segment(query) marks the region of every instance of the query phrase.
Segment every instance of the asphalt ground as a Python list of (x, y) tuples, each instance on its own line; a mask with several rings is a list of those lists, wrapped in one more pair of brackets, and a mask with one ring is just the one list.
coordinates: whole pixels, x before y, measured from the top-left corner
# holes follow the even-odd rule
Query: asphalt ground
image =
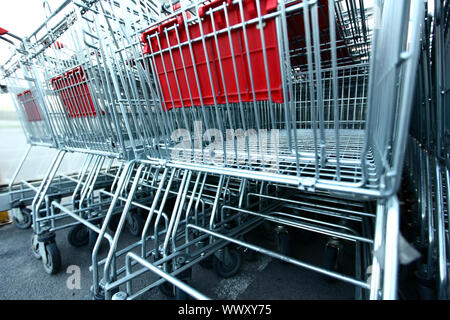
[[(0, 300), (18, 299), (71, 300), (85, 299), (89, 293), (92, 282), (92, 273), (88, 270), (91, 263), (91, 251), (87, 246), (79, 248), (72, 247), (67, 240), (68, 229), (57, 231), (56, 240), (62, 259), (62, 267), (57, 275), (49, 275), (44, 271), (41, 260), (37, 260), (33, 255), (30, 248), (32, 229), (24, 230), (18, 229), (12, 224), (0, 227)], [(197, 265), (193, 267), (190, 285), (211, 298), (229, 300), (249, 299), (253, 300), (290, 299), (302, 300), (321, 299), (354, 299), (354, 287), (341, 281), (331, 280), (320, 274), (291, 265), (258, 253), (254, 254), (243, 253), (244, 258), (240, 272), (232, 278), (222, 279), (212, 270)], [(316, 235), (306, 242), (294, 239), (292, 243), (292, 257), (319, 265), (321, 264), (323, 252), (327, 238)], [(275, 249), (274, 241), (264, 233), (260, 231), (250, 235), (249, 241), (270, 249)], [(344, 251), (342, 272), (349, 274), (353, 273), (352, 260), (353, 245), (347, 245)], [(157, 279), (157, 275), (147, 272), (133, 282), (133, 288), (139, 289)], [(73, 273), (73, 265), (79, 266), (81, 273), (80, 289), (67, 285)], [(156, 287), (142, 295), (139, 299), (168, 299)], [(125, 231), (120, 243), (125, 246), (137, 239)], [(106, 256), (107, 246), (102, 246), (101, 257)], [(123, 263), (119, 258), (118, 263)]]

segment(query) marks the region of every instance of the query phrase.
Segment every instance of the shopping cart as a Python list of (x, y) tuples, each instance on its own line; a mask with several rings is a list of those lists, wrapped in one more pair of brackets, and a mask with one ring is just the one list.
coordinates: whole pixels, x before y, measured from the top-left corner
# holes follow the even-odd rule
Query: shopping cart
[[(30, 227), (32, 222), (31, 211), (27, 208), (31, 203), (33, 198), (39, 187), (39, 181), (21, 181), (16, 183), (16, 180), (33, 147), (39, 147), (56, 148), (56, 142), (51, 128), (48, 123), (47, 115), (42, 107), (43, 102), (42, 97), (42, 93), (32, 77), (32, 70), (33, 66), (26, 62), (27, 52), (22, 43), (22, 39), (4, 29), (0, 29), (1, 39), (9, 43), (13, 46), (15, 53), (12, 57), (1, 66), (2, 76), (6, 82), (6, 89), (9, 93), (12, 99), (19, 120), (28, 143), (28, 147), (10, 181), (8, 190), (9, 196), (9, 204), (7, 208), (1, 208), (4, 210), (13, 210), (13, 217), (16, 227), (24, 229)], [(53, 190), (52, 198), (59, 198), (59, 190)]]
[[(186, 283), (196, 263), (207, 266), (210, 259), (219, 276), (230, 277), (238, 273), (241, 262), (239, 250), (246, 248), (354, 285), (356, 298), (391, 299), (396, 297), (398, 259), (399, 211), (396, 193), (399, 187), (410, 119), (424, 13), (422, 1), (377, 1), (371, 9), (360, 1), (304, 1), (236, 0), (181, 3), (163, 13), (150, 1), (65, 1), (65, 16), (54, 23), (56, 13), (51, 15), (40, 29), (30, 37), (32, 56), (50, 125), (60, 150), (80, 152), (95, 156), (98, 162), (80, 182), (89, 197), (71, 205), (50, 201), (50, 216), (39, 218), (54, 222), (56, 208), (98, 234), (92, 254), (93, 292), (95, 298), (135, 298), (157, 286), (168, 295), (206, 297)], [(291, 256), (289, 234), (292, 228), (329, 236), (322, 267), (309, 264)], [(275, 224), (279, 252), (245, 240), (247, 233), (269, 222)], [(145, 212), (139, 241), (123, 248), (120, 240), (126, 223), (137, 209)], [(343, 241), (353, 242), (355, 251), (354, 275), (342, 274), (336, 268)], [(92, 191), (105, 158), (122, 162), (113, 174), (104, 174), (114, 179), (107, 190)], [(150, 270), (160, 278), (141, 288), (133, 289), (134, 280)], [(44, 200), (52, 180), (52, 176), (35, 200), (34, 213)], [(99, 249), (104, 238), (110, 243), (107, 256), (100, 260)], [(98, 227), (91, 222), (100, 214), (102, 221)], [(124, 256), (126, 263), (121, 265), (118, 258)], [(124, 286), (127, 292), (115, 292)]]
[(449, 115), (446, 106), (448, 98), (448, 86), (447, 73), (450, 65), (445, 53), (450, 43), (448, 36), (445, 31), (448, 27), (447, 17), (450, 9), (449, 3), (438, 0), (435, 4), (434, 13), (428, 17), (428, 23), (423, 32), (418, 83), (416, 94), (417, 98), (414, 106), (410, 132), (406, 165), (409, 173), (405, 188), (411, 192), (406, 202), (410, 211), (411, 224), (415, 227), (415, 245), (423, 254), (416, 271), (414, 279), (419, 283), (419, 297), (426, 299), (447, 299), (448, 293), (448, 277), (447, 273), (449, 240), (448, 241), (449, 181)]
[[(88, 91), (95, 86), (85, 78), (84, 71), (102, 73), (101, 67), (85, 69), (88, 65), (76, 65), (79, 57), (73, 54), (74, 50), (83, 58), (78, 40), (70, 37), (79, 30), (79, 25), (86, 10), (82, 7), (93, 5), (88, 1), (77, 7), (72, 1), (65, 1), (54, 12), (50, 12), (45, 22), (21, 43), (23, 55), (12, 57), (20, 61), (6, 70), (5, 74), (10, 92), (18, 94), (14, 96), (18, 113), (28, 135), (30, 144), (42, 144), (47, 142), (48, 146), (58, 150), (42, 181), (33, 186), (26, 184), (35, 192), (27, 199), (32, 208), (28, 223), (33, 225), (32, 249), (36, 258), (42, 258), (45, 270), (52, 274), (60, 270), (61, 258), (55, 240), (55, 231), (71, 227), (68, 237), (69, 244), (78, 247), (89, 243), (92, 248), (95, 243), (95, 233), (101, 221), (109, 200), (123, 168), (119, 160), (127, 157), (125, 144), (130, 142), (122, 140), (124, 121), (117, 122), (117, 114), (99, 108), (112, 91), (101, 91), (97, 83), (96, 91)], [(76, 173), (68, 175), (60, 171), (65, 161), (71, 161), (67, 154), (83, 151), (85, 155)], [(30, 87), (23, 90), (15, 85), (16, 78), (14, 74), (17, 70), (30, 71), (24, 77)], [(139, 220), (130, 219), (130, 229), (139, 228)], [(77, 222), (68, 222), (66, 217), (73, 217)], [(51, 40), (56, 37), (63, 37), (59, 41)], [(118, 128), (114, 136), (114, 124)], [(44, 0), (44, 7), (49, 5)], [(104, 82), (107, 90), (109, 84)]]
[[(370, 34), (361, 34), (339, 42), (339, 49), (333, 47), (342, 28), (347, 32), (367, 29), (367, 18), (353, 2), (342, 19), (333, 24), (332, 41), (321, 33), (321, 24), (329, 24), (321, 13), (329, 11), (326, 1), (309, 5), (304, 20), (299, 18), (306, 3), (289, 2), (279, 8), (276, 1), (250, 2), (244, 8), (240, 3), (214, 1), (208, 4), (190, 5), (184, 10), (150, 27), (142, 34), (145, 72), (156, 85), (148, 89), (163, 106), (155, 114), (165, 132), (172, 133), (176, 128), (178, 135), (148, 135), (156, 140), (165, 159), (186, 164), (202, 165), (205, 169), (220, 170), (224, 173), (247, 175), (262, 171), (266, 181), (281, 181), (308, 189), (330, 190), (335, 192), (378, 197), (393, 194), (398, 187), (402, 156), (406, 139), (405, 127), (392, 125), (397, 117), (409, 117), (408, 95), (402, 91), (413, 86), (405, 83), (398, 95), (407, 99), (398, 101), (385, 90), (393, 88), (400, 69), (408, 70), (407, 65), (415, 66), (414, 59), (408, 59), (403, 66), (394, 67), (402, 41), (395, 46), (387, 46), (388, 38), (381, 30), (371, 49)], [(298, 31), (305, 42), (289, 38), (295, 23), (303, 27)], [(372, 53), (374, 67), (369, 71), (369, 48)], [(375, 83), (386, 87), (369, 86), (370, 71)], [(398, 26), (392, 25), (392, 31), (397, 30), (399, 41), (403, 36)], [(274, 147), (271, 138), (278, 133), (278, 145)], [(211, 128), (218, 129), (217, 138), (207, 131)], [(394, 61), (374, 61), (378, 57), (387, 57)], [(237, 129), (243, 129), (245, 138), (236, 135)], [(301, 55), (296, 47), (304, 43)], [(342, 8), (345, 3), (338, 1), (335, 6)], [(136, 126), (150, 120), (142, 118)], [(411, 81), (406, 77), (401, 77), (400, 81)], [(392, 14), (396, 14), (398, 8), (392, 8)], [(351, 16), (355, 17), (352, 23), (348, 22)], [(265, 129), (267, 137), (261, 136)]]
[[(35, 68), (29, 57), (30, 52), (24, 46), (22, 41), (22, 47), (3, 65), (2, 74), (6, 82), (7, 89), (11, 95), (18, 116), (28, 142), (28, 148), (9, 184), (9, 190), (10, 204), (13, 209), (15, 225), (20, 228), (27, 228), (32, 225), (35, 233), (32, 238), (31, 246), (36, 257), (44, 257), (44, 267), (50, 273), (55, 273), (60, 267), (59, 251), (48, 235), (57, 230), (71, 226), (74, 224), (65, 224), (56, 226), (55, 222), (63, 218), (65, 214), (58, 214), (59, 210), (50, 209), (50, 202), (55, 201), (59, 204), (63, 198), (74, 195), (80, 197), (77, 192), (81, 183), (87, 183), (83, 179), (89, 172), (92, 176), (93, 170), (88, 171), (90, 162), (98, 164), (99, 162), (87, 157), (81, 173), (65, 174), (57, 171), (65, 154), (65, 150), (59, 150), (53, 158), (42, 180), (15, 182), (21, 170), (27, 163), (27, 158), (33, 147), (59, 148), (48, 120), (48, 116)], [(75, 226), (68, 236), (70, 243), (76, 246), (80, 246), (80, 236), (79, 227)], [(50, 246), (41, 246), (47, 250), (40, 253), (38, 237), (42, 234), (46, 234), (46, 240)], [(105, 185), (105, 177), (97, 180), (95, 186)], [(83, 189), (82, 200), (86, 197), (86, 189)], [(112, 181), (111, 176), (107, 182), (108, 186)], [(46, 224), (50, 224), (50, 228), (45, 228)]]
[[(410, 116), (424, 12), (423, 4), (418, 2), (379, 2), (371, 9), (352, 1), (237, 1), (197, 2), (180, 6), (157, 22), (144, 27), (133, 23), (133, 17), (110, 1), (98, 2), (90, 12), (109, 22), (110, 35), (98, 32), (91, 37), (98, 43), (111, 36), (118, 45), (112, 53), (109, 77), (115, 78), (135, 116), (120, 112), (133, 129), (127, 132), (128, 138), (133, 139), (136, 159), (129, 163), (129, 170), (121, 179), (131, 192), (123, 200), (116, 194), (107, 213), (96, 247), (103, 237), (116, 203), (126, 202), (107, 257), (99, 262), (95, 250), (93, 255), (94, 291), (99, 294), (101, 285), (107, 299), (119, 285), (127, 284), (127, 293), (114, 296), (133, 298), (161, 284), (167, 293), (174, 294), (164, 280), (199, 298), (205, 297), (179, 280), (188, 278), (192, 266), (212, 255), (216, 271), (224, 277), (237, 273), (240, 260), (229, 243), (265, 254), (353, 284), (370, 292), (357, 290), (357, 297), (394, 298), (396, 294), (398, 223), (398, 204), (395, 194), (399, 187)], [(239, 239), (265, 221), (324, 234), (331, 236), (329, 266), (334, 266), (339, 246), (336, 237), (355, 242), (356, 251), (363, 250), (365, 259), (357, 262), (355, 277), (350, 277), (290, 258), (285, 245), (282, 255)], [(131, 248), (141, 247), (141, 255), (117, 247), (129, 209), (136, 205), (149, 211), (140, 241)], [(151, 270), (163, 278), (133, 292), (131, 280)], [(151, 206), (134, 199), (135, 191), (142, 188), (154, 189)], [(324, 202), (321, 214), (303, 205), (302, 197), (310, 198), (317, 205)], [(145, 169), (155, 172), (148, 183), (142, 182)], [(126, 266), (116, 266), (116, 257), (126, 255)], [(103, 284), (99, 279), (99, 266), (103, 266)], [(267, 207), (263, 205), (271, 199), (280, 199)], [(147, 240), (154, 241), (153, 249), (147, 249)], [(286, 243), (286, 238), (281, 231), (279, 243)], [(348, 228), (345, 219), (357, 224)], [(372, 270), (369, 285), (366, 270)], [(142, 265), (138, 271), (132, 271), (136, 264)], [(345, 205), (343, 198), (354, 199)], [(320, 217), (307, 217), (314, 212)], [(243, 201), (252, 195), (254, 200)], [(347, 206), (359, 208), (350, 211)]]

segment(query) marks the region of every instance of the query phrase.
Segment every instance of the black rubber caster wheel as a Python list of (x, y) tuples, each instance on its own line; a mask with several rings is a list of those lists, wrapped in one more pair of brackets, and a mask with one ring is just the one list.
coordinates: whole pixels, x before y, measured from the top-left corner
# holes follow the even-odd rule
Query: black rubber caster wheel
[(138, 237), (141, 236), (144, 225), (144, 221), (141, 214), (138, 212), (131, 212), (129, 217), (127, 220), (127, 228), (131, 235)]
[(23, 207), (18, 209), (19, 210), (20, 210), (22, 215), (22, 219), (20, 219), (14, 215), (13, 216), (13, 220), (16, 227), (20, 229), (29, 229), (32, 223), (32, 219), (31, 210), (27, 208)]
[(232, 277), (238, 273), (242, 264), (242, 258), (240, 254), (236, 249), (232, 248), (228, 248), (228, 254), (224, 251), (224, 258), (222, 262), (218, 257), (214, 256), (213, 262), (213, 266), (214, 270), (220, 277), (224, 278), (228, 278)]
[(41, 255), (39, 249), (40, 244), (39, 244), (38, 240), (38, 236), (37, 235), (33, 235), (31, 239), (31, 246), (32, 252), (35, 258), (37, 259), (41, 259)]
[(175, 295), (175, 290), (174, 286), (170, 283), (166, 281), (166, 282), (162, 283), (164, 284), (159, 285), (159, 289), (162, 294), (169, 298), (174, 298), (176, 294)]
[(105, 298), (104, 294), (98, 293), (100, 294), (97, 294), (93, 295), (93, 300), (97, 301), (101, 301), (105, 300)]
[(43, 260), (43, 264), (45, 271), (49, 274), (55, 274), (60, 270), (61, 264), (61, 258), (59, 250), (54, 242), (52, 242), (50, 243), (45, 244), (45, 249), (47, 257), (47, 261), (46, 263), (44, 258)]
[(70, 244), (75, 247), (81, 247), (87, 245), (89, 242), (89, 229), (85, 226), (81, 224), (74, 226), (69, 232), (67, 237), (69, 244)]

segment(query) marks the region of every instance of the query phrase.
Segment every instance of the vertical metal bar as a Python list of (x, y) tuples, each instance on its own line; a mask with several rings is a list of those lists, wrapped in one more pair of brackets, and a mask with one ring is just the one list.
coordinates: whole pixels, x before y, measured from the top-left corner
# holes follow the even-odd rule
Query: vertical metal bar
[[(32, 147), (32, 145), (30, 144), (28, 144), (26, 150), (21, 159), (18, 166), (15, 171), (8, 186), (8, 190), (10, 194), (11, 193), (13, 185), (21, 169)], [(12, 202), (12, 197), (11, 200)], [(10, 195), (11, 198), (11, 194)]]
[(397, 289), (398, 267), (398, 249), (399, 227), (399, 205), (397, 197), (395, 196), (387, 200), (386, 234), (386, 238), (384, 246), (384, 265), (383, 288), (382, 296), (384, 300), (393, 300), (397, 299)]
[(311, 13), (313, 34), (314, 50), (315, 70), (316, 76), (315, 81), (317, 89), (316, 93), (317, 95), (317, 105), (319, 118), (320, 140), (320, 163), (321, 167), (324, 167), (326, 163), (326, 145), (324, 123), (324, 110), (323, 93), (321, 71), (321, 60), (320, 53), (321, 55), (320, 46), (319, 23), (317, 9), (317, 2), (312, 5)]
[(126, 184), (126, 178), (128, 175), (130, 170), (133, 170), (135, 162), (131, 161), (126, 164), (118, 182), (117, 188), (112, 199), (104, 220), (102, 227), (97, 239), (96, 243), (92, 252), (92, 264), (93, 286), (94, 295), (99, 294), (99, 289), (98, 256), (98, 252), (102, 241), (105, 235), (106, 231), (108, 225), (113, 212), (115, 209), (116, 203)]
[(436, 209), (437, 223), (436, 227), (437, 231), (437, 246), (439, 278), (438, 293), (438, 298), (442, 300), (447, 300), (447, 284), (448, 286), (447, 270), (446, 239), (444, 215), (445, 215), (443, 203), (442, 182), (441, 167), (438, 160), (436, 162), (436, 168), (435, 172), (436, 178), (435, 190), (436, 198)]
[(370, 289), (370, 296), (369, 296), (371, 300), (378, 300), (380, 297), (381, 273), (381, 267), (383, 262), (380, 258), (378, 253), (383, 247), (384, 243), (384, 239), (385, 215), (386, 205), (384, 200), (379, 200), (377, 204), (376, 219), (375, 228), (374, 243), (373, 250), (372, 269)]
[(340, 181), (340, 140), (339, 138), (340, 126), (338, 96), (337, 66), (336, 41), (335, 11), (334, 0), (328, 2), (329, 17), (330, 31), (331, 53), (332, 59), (332, 87), (334, 115), (335, 147), (336, 145), (336, 177), (337, 181)]

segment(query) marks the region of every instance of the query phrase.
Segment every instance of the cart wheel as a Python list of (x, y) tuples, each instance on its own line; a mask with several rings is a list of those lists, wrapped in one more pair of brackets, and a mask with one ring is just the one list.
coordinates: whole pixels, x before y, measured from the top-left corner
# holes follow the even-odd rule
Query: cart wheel
[(81, 224), (75, 226), (69, 231), (68, 236), (68, 241), (72, 246), (77, 247), (81, 247), (87, 245), (89, 242), (89, 231), (87, 227)]
[[(338, 249), (332, 246), (326, 246), (324, 254), (322, 258), (322, 267), (330, 271), (337, 271), (338, 269)], [(337, 279), (330, 277), (326, 276), (327, 281), (333, 281)]]
[(38, 237), (37, 235), (33, 235), (31, 239), (31, 247), (33, 254), (36, 259), (41, 259), (41, 255), (39, 251), (39, 244)]
[(45, 271), (49, 274), (56, 274), (59, 270), (61, 266), (61, 258), (59, 250), (54, 242), (49, 243), (45, 244), (45, 249), (47, 257), (47, 263), (45, 263), (43, 258), (43, 263)]
[(31, 226), (32, 222), (31, 210), (27, 208), (23, 207), (18, 209), (19, 211), (20, 209), (23, 218), (21, 222), (19, 219), (15, 216), (17, 215), (13, 215), (13, 220), (16, 227), (20, 229), (27, 229)]
[(212, 269), (213, 267), (213, 263), (214, 257), (211, 255), (204, 259), (199, 262), (199, 265), (204, 268), (207, 269)]
[[(232, 248), (228, 248), (228, 257), (224, 257), (224, 261), (222, 261), (215, 256), (214, 255), (213, 262), (213, 267), (215, 271), (220, 277), (225, 278), (229, 278), (237, 274), (242, 264), (242, 259), (240, 253), (236, 249)], [(226, 256), (226, 254), (223, 255)]]
[(127, 228), (128, 230), (132, 235), (137, 237), (141, 235), (143, 229), (144, 223), (142, 216), (138, 213), (133, 211), (130, 215), (129, 219), (127, 221)]
[(164, 284), (159, 285), (159, 289), (163, 295), (170, 298), (174, 298), (176, 294), (175, 293), (174, 286), (170, 283), (166, 281), (166, 282), (162, 283)]

